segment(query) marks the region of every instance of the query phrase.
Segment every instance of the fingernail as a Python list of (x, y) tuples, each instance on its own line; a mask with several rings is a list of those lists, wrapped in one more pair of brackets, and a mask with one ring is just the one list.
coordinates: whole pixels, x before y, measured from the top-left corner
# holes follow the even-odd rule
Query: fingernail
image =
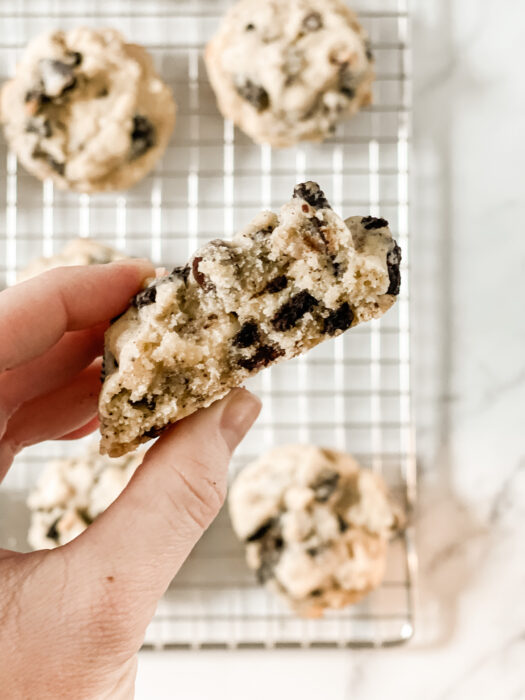
[(230, 450), (233, 451), (244, 437), (258, 416), (262, 405), (259, 399), (245, 389), (234, 389), (227, 398), (227, 402), (222, 414), (220, 422), (220, 430)]

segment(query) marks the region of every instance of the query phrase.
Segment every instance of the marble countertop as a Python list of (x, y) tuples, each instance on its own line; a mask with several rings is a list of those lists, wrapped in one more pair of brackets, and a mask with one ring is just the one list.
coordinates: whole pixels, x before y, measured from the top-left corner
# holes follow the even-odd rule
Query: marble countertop
[(525, 276), (525, 237), (521, 223), (525, 210), (522, 164), (525, 151), (525, 93), (523, 86), (525, 5), (517, 0), (418, 0), (414, 1), (414, 91), (413, 218), (414, 380), (419, 459), (420, 492), (417, 533), (420, 567), (416, 636), (407, 646), (386, 650), (347, 651), (141, 652), (137, 685), (137, 699), (231, 700), (283, 698), (346, 700), (375, 700), (386, 697), (407, 700), (508, 700), (525, 698), (525, 546), (525, 315), (519, 307)]

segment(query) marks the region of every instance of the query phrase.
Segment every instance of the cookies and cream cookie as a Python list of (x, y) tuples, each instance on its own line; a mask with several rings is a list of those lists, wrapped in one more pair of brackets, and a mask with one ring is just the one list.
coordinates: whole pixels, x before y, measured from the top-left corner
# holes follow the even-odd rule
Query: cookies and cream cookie
[(30, 494), (27, 502), (31, 512), (31, 521), (28, 537), (29, 544), (35, 549), (50, 549), (67, 543), (83, 532), (118, 496), (126, 485), (142, 460), (143, 454), (133, 454), (114, 460), (101, 456), (95, 446), (91, 446), (83, 455), (50, 461), (42, 472), (35, 488)]
[(333, 131), (337, 123), (371, 102), (371, 86), (374, 78), (373, 59), (368, 38), (355, 15), (342, 0), (240, 0), (228, 11), (206, 49), (205, 57), (208, 74), (216, 95), (220, 111), (257, 142), (285, 148), (303, 140), (322, 141)]
[(60, 252), (52, 256), (39, 258), (33, 261), (18, 274), (17, 281), (20, 282), (35, 276), (41, 273), (54, 268), (66, 266), (101, 264), (105, 264), (115, 261), (126, 259), (128, 256), (112, 248), (92, 239), (86, 238), (78, 238), (68, 242)]
[(384, 219), (358, 216), (343, 221), (332, 209), (317, 183), (307, 182), (296, 186), (292, 199), (282, 207), (279, 214), (264, 211), (230, 241), (214, 240), (198, 250), (186, 266), (177, 267), (168, 275), (155, 279), (133, 299), (131, 307), (105, 332), (104, 381), (99, 404), (103, 452), (116, 456), (159, 434), (169, 424), (213, 402), (266, 366), (294, 357), (358, 324), (380, 316), (394, 303), (399, 292), (401, 254)]
[(369, 470), (361, 469), (351, 455), (310, 445), (291, 445), (274, 449), (241, 470), (230, 489), (228, 501), (233, 527), (238, 537), (245, 542), (247, 565), (256, 572), (258, 580), (283, 596), (298, 614), (308, 617), (320, 617), (326, 609), (343, 607), (357, 601), (380, 584), (384, 576), (388, 540), (400, 525), (402, 518), (400, 511), (390, 500), (383, 479)]
[(86, 192), (129, 188), (151, 170), (166, 148), (175, 121), (175, 105), (171, 92), (156, 73), (150, 55), (140, 46), (127, 43), (119, 32), (106, 28), (97, 29), (82, 27), (66, 31), (55, 31), (38, 36), (30, 42), (17, 68), (15, 77), (3, 85), (0, 100), (0, 115), (7, 141), (27, 170), (40, 179), (51, 178), (58, 188)]

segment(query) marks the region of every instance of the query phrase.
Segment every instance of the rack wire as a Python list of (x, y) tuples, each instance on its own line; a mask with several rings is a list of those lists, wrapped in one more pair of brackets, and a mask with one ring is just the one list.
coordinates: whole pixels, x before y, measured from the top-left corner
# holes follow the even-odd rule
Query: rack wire
[[(202, 60), (203, 48), (229, 2), (225, 0), (76, 0), (20, 0), (0, 5), (0, 75), (3, 80), (12, 73), (28, 38), (53, 27), (70, 28), (80, 24), (113, 26), (150, 50), (164, 79), (172, 86), (179, 108), (176, 130), (164, 159), (151, 175), (129, 192), (92, 196), (58, 192), (49, 181), (42, 184), (25, 172), (1, 140), (0, 209), (6, 213), (0, 219), (0, 287), (16, 282), (16, 272), (36, 256), (54, 254), (73, 236), (87, 236), (166, 266), (183, 263), (196, 247), (217, 236), (229, 237), (262, 208), (278, 208), (291, 194), (294, 184), (305, 179), (318, 180), (336, 210), (344, 215), (369, 214), (386, 217), (404, 252), (402, 294), (387, 316), (319, 346), (304, 357), (262, 372), (250, 384), (264, 401), (262, 415), (237, 452), (232, 465), (232, 475), (264, 449), (292, 442), (311, 442), (353, 452), (361, 463), (380, 473), (409, 511), (415, 504), (416, 476), (410, 381), (409, 226), (410, 57), (408, 0), (362, 0), (357, 10), (372, 39), (377, 68), (374, 104), (346, 123), (325, 144), (308, 144), (284, 151), (257, 146), (219, 115)], [(391, 544), (386, 579), (381, 587), (360, 604), (317, 620), (300, 620), (256, 583), (244, 563), (242, 546), (235, 539), (224, 509), (171, 585), (148, 630), (145, 644), (154, 648), (177, 647), (380, 646), (400, 643), (412, 637), (414, 626), (414, 583), (416, 557), (411, 526)], [(0, 490), (0, 546), (25, 550), (28, 516), (24, 498), (47, 459), (84, 450), (84, 440), (74, 444), (48, 443), (29, 449), (17, 459)]]

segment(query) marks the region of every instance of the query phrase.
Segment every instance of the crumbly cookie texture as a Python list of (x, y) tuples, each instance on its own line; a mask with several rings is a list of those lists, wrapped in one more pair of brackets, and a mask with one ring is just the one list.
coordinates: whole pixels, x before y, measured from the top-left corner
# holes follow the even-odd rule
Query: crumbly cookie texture
[(104, 381), (99, 404), (103, 452), (116, 456), (157, 435), (165, 426), (215, 401), (266, 366), (297, 355), (363, 321), (381, 316), (394, 302), (399, 291), (401, 255), (384, 219), (357, 216), (343, 221), (331, 208), (318, 184), (308, 182), (296, 186), (293, 197), (278, 214), (264, 211), (230, 241), (214, 240), (199, 250), (185, 267), (177, 267), (168, 275), (155, 280), (134, 298), (131, 308), (105, 332)]
[(362, 469), (350, 455), (309, 445), (291, 445), (274, 449), (243, 469), (231, 485), (228, 501), (233, 527), (237, 535), (246, 545), (246, 559), (249, 567), (256, 572), (258, 580), (283, 596), (297, 613), (306, 617), (320, 617), (326, 609), (343, 607), (356, 602), (380, 584), (384, 576), (388, 540), (403, 523), (402, 512), (389, 498), (384, 481), (371, 471)]
[(17, 281), (20, 282), (33, 277), (46, 271), (57, 267), (83, 265), (105, 264), (116, 261), (126, 259), (128, 256), (119, 251), (88, 238), (79, 238), (70, 241), (66, 245), (59, 253), (53, 256), (40, 258), (33, 261), (18, 274)]
[(55, 460), (48, 463), (42, 473), (34, 490), (30, 493), (27, 503), (32, 512), (28, 540), (33, 549), (50, 549), (67, 543), (83, 532), (120, 494), (141, 462), (144, 454), (131, 454), (115, 460), (100, 456), (96, 448), (93, 444), (83, 456)]
[(166, 148), (175, 122), (175, 105), (171, 92), (156, 73), (151, 58), (144, 48), (126, 42), (118, 32), (112, 29), (77, 28), (66, 32), (56, 31), (38, 36), (28, 46), (17, 68), (15, 77), (4, 85), (0, 97), (0, 118), (3, 123), (6, 139), (26, 169), (40, 179), (51, 178), (59, 188), (85, 192), (92, 192), (128, 188), (151, 170)]
[(216, 95), (220, 111), (258, 143), (268, 143), (276, 147), (287, 147), (304, 140), (322, 141), (333, 131), (339, 121), (352, 115), (372, 100), (371, 86), (374, 78), (373, 57), (367, 35), (354, 14), (341, 0), (240, 0), (226, 14), (217, 32), (207, 46), (205, 56), (208, 75)]

